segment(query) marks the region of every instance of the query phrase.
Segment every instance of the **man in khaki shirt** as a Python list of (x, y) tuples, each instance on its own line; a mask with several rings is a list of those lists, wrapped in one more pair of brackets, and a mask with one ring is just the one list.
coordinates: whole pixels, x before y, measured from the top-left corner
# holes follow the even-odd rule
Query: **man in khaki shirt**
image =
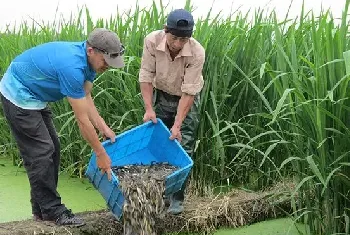
[[(187, 11), (183, 9), (178, 9), (173, 11), (168, 15), (167, 24), (163, 30), (155, 31), (146, 36), (144, 42), (143, 53), (139, 78), (140, 85), (145, 107), (144, 122), (151, 120), (155, 123), (157, 122), (156, 117), (159, 117), (171, 131), (170, 139), (177, 139), (189, 155), (192, 156), (194, 145), (194, 136), (198, 123), (199, 94), (203, 87), (204, 82), (202, 75), (202, 71), (205, 60), (205, 52), (203, 47), (192, 36), (194, 24), (193, 16)], [(180, 214), (183, 210), (184, 190), (186, 182), (180, 191), (170, 197), (170, 205), (168, 212), (174, 214)]]

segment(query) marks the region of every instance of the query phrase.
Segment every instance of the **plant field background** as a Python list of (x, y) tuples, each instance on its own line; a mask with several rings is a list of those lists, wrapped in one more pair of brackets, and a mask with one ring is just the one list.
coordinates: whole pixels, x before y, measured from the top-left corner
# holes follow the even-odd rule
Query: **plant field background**
[[(240, 186), (255, 190), (267, 187), (277, 182), (292, 179), (297, 186), (291, 197), (295, 220), (306, 223), (308, 234), (346, 234), (350, 233), (349, 214), (350, 165), (349, 161), (350, 141), (350, 111), (349, 100), (350, 50), (348, 11), (350, 0), (344, 0), (343, 19), (334, 19), (331, 12), (325, 11), (318, 15), (300, 9), (300, 17), (291, 20), (287, 14), (284, 21), (278, 21), (275, 12), (256, 11), (252, 19), (244, 12), (234, 12), (229, 18), (210, 14), (197, 21), (194, 36), (206, 49), (206, 60), (203, 72), (205, 85), (201, 95), (200, 124), (196, 137), (195, 166), (192, 172), (193, 183), (199, 194), (205, 194), (215, 186)], [(79, 15), (68, 20), (59, 19), (53, 23), (37, 22), (23, 22), (18, 31), (10, 28), (0, 33), (0, 75), (4, 74), (12, 59), (27, 48), (53, 40), (77, 41), (86, 39), (86, 35), (95, 27), (106, 27), (117, 32), (127, 49), (125, 57), (126, 67), (120, 71), (112, 69), (96, 78), (93, 93), (96, 105), (108, 124), (118, 133), (142, 123), (143, 105), (138, 82), (138, 77), (144, 37), (153, 30), (162, 28), (169, 10), (160, 3), (160, 7), (155, 3), (151, 7), (123, 13), (118, 12), (108, 20), (92, 20), (87, 9), (79, 9)], [(81, 137), (71, 109), (65, 99), (50, 106), (55, 114), (55, 123), (62, 143), (62, 170), (82, 178), (92, 151)], [(5, 120), (1, 114), (0, 125), (0, 153), (13, 159), (14, 164), (20, 163), (17, 151)], [(185, 8), (192, 10), (191, 2), (187, 1)]]

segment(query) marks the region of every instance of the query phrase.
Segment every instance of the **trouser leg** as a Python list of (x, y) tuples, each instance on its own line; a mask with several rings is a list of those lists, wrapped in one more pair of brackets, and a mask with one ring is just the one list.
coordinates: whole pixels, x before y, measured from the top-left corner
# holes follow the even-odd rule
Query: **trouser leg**
[(61, 202), (61, 198), (57, 191), (58, 172), (59, 162), (59, 144), (57, 136), (52, 124), (51, 113), (48, 109), (40, 110), (27, 110), (17, 107), (1, 95), (1, 98), (5, 115), (15, 139), (28, 176), (31, 188), (31, 200), (33, 213), (39, 213), (39, 209), (44, 219), (54, 219), (67, 209)]
[[(182, 138), (181, 145), (190, 157), (192, 157), (195, 145), (195, 133), (197, 129), (199, 122), (199, 95), (197, 95), (192, 106), (185, 119), (181, 127)], [(170, 130), (174, 122), (177, 110), (178, 105), (179, 97), (174, 97), (161, 91), (156, 90), (154, 94), (154, 106), (157, 117), (161, 119)], [(188, 175), (181, 190), (173, 194), (172, 196), (175, 200), (184, 201), (184, 192), (189, 176)]]

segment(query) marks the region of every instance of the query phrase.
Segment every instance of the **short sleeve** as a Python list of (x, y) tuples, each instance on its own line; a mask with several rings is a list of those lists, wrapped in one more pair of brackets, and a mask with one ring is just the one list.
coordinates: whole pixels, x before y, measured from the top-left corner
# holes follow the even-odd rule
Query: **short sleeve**
[(152, 83), (153, 80), (155, 76), (156, 71), (156, 62), (155, 57), (154, 46), (151, 41), (146, 38), (144, 41), (143, 52), (141, 62), (141, 66), (139, 76), (139, 82), (143, 82)]
[(62, 94), (68, 97), (74, 98), (77, 99), (85, 97), (85, 93), (84, 86), (85, 76), (82, 70), (77, 68), (63, 68), (58, 72), (58, 76), (60, 85), (60, 90)]

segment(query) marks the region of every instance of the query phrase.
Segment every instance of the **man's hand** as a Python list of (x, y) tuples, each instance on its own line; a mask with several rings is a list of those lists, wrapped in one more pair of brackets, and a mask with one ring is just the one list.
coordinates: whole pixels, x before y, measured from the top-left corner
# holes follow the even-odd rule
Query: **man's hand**
[(102, 133), (104, 140), (109, 139), (110, 139), (112, 143), (115, 142), (115, 138), (116, 136), (113, 130), (107, 126), (106, 125), (104, 132)]
[(107, 173), (108, 180), (111, 180), (111, 162), (110, 158), (105, 151), (104, 153), (100, 154), (96, 154), (97, 164), (98, 168), (100, 168), (102, 174)]
[(152, 120), (153, 123), (157, 123), (156, 115), (153, 109), (152, 105), (153, 87), (152, 83), (150, 82), (141, 82), (140, 85), (140, 87), (144, 103), (145, 107), (145, 113), (143, 118), (143, 122), (148, 122), (146, 121)]
[(143, 122), (148, 122), (146, 121), (152, 120), (153, 123), (157, 123), (156, 114), (153, 109), (147, 109), (145, 113), (143, 118)]
[(171, 141), (172, 140), (177, 139), (180, 143), (182, 139), (182, 137), (180, 127), (174, 126), (170, 129), (171, 133), (171, 136), (169, 137)]

